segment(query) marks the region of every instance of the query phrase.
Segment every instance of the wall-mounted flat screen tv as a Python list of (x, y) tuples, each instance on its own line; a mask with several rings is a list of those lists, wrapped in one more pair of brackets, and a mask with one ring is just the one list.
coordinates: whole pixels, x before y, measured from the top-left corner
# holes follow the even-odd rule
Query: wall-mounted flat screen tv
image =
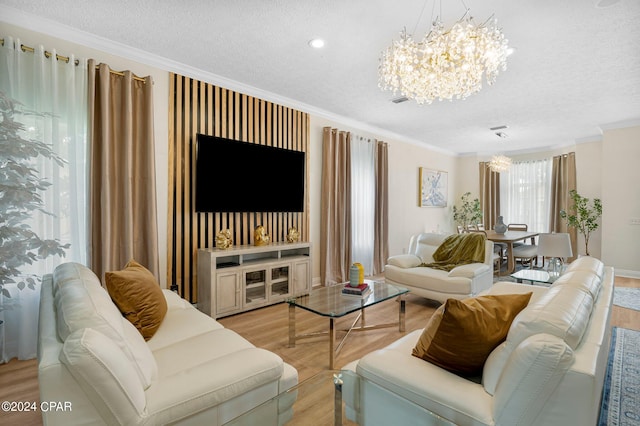
[(305, 170), (305, 153), (303, 152), (232, 140), (226, 138), (197, 134), (196, 174), (195, 185), (196, 190), (195, 205), (196, 212), (304, 212)]

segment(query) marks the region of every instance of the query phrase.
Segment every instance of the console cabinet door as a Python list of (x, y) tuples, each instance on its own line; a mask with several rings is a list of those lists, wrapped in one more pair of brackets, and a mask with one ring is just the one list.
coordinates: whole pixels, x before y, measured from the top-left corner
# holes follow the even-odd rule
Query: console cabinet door
[(241, 281), (239, 272), (235, 271), (229, 271), (227, 272), (218, 272), (216, 275), (216, 296), (215, 300), (216, 306), (216, 317), (223, 314), (241, 310)]
[(243, 269), (244, 295), (243, 307), (245, 308), (253, 306), (263, 306), (267, 301), (267, 284), (269, 269), (268, 267), (258, 267), (247, 268)]
[(292, 282), (291, 269), (291, 263), (273, 265), (270, 269), (270, 286), (269, 284), (270, 292), (269, 299), (274, 302), (280, 301), (293, 294), (291, 283)]
[(293, 262), (294, 290), (296, 296), (307, 294), (311, 291), (311, 283), (310, 262), (309, 259)]

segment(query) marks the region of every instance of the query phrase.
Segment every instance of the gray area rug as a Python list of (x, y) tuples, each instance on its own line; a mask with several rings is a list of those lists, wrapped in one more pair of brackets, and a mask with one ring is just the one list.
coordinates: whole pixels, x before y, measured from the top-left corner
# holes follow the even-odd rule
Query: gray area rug
[(613, 304), (621, 307), (640, 311), (640, 288), (636, 288), (614, 287), (614, 295)]
[(640, 426), (640, 331), (636, 331), (617, 327), (613, 327), (611, 339), (611, 346), (605, 379), (602, 402), (598, 426)]

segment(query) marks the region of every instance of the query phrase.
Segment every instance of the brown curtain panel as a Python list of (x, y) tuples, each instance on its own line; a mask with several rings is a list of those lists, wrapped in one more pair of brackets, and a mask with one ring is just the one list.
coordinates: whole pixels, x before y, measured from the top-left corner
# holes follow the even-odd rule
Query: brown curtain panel
[(489, 162), (479, 162), (479, 169), (480, 195), (480, 201), (483, 214), (483, 223), (486, 229), (493, 229), (498, 217), (500, 214), (500, 174), (491, 170), (489, 167)]
[(376, 155), (376, 192), (374, 222), (374, 247), (373, 268), (372, 273), (375, 275), (383, 272), (388, 256), (388, 144), (378, 140)]
[(351, 259), (351, 202), (350, 133), (326, 127), (323, 130), (323, 149), (321, 213), (320, 270), (322, 285), (328, 285), (347, 281)]
[(159, 269), (156, 202), (155, 163), (154, 145), (152, 81), (149, 76), (140, 81), (129, 70), (119, 74), (112, 72), (106, 64), (96, 65), (94, 60), (89, 60), (89, 83), (90, 169), (91, 268), (102, 280), (106, 271), (121, 270), (131, 258), (147, 268), (158, 278)]
[(568, 227), (566, 221), (560, 217), (560, 210), (567, 210), (571, 204), (571, 200), (569, 196), (569, 191), (577, 189), (576, 176), (576, 169), (575, 152), (553, 157), (550, 220), (550, 232), (569, 233), (574, 257), (569, 259), (570, 261), (577, 257), (577, 233), (576, 229), (572, 227)]

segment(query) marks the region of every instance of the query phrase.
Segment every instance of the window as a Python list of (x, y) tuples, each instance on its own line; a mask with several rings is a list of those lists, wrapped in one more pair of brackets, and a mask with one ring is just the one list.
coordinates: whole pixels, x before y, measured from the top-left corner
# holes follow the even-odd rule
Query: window
[(514, 162), (508, 172), (501, 173), (500, 186), (500, 213), (503, 217), (506, 224), (513, 223), (527, 224), (529, 230), (540, 232), (549, 232), (551, 185), (552, 162), (550, 158), (534, 161)]

